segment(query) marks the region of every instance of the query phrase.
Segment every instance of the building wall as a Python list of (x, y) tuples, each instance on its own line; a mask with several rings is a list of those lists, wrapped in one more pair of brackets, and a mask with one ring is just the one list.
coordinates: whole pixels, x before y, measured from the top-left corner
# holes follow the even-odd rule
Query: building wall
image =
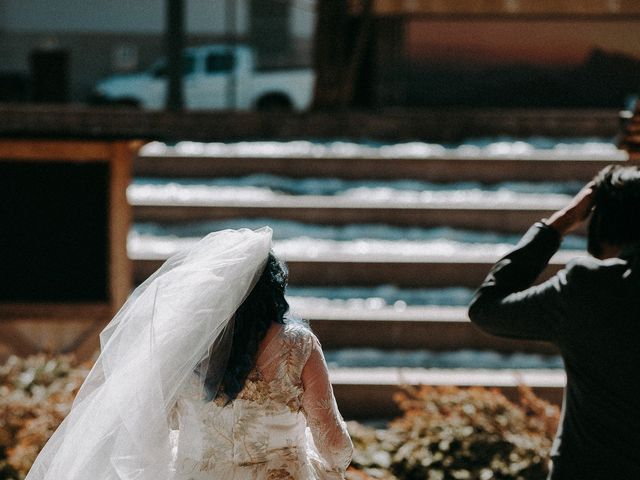
[[(163, 32), (165, 25), (165, 0), (0, 0), (0, 74), (16, 73), (24, 77), (29, 75), (29, 54), (36, 49), (59, 48), (69, 51), (70, 60), (70, 96), (72, 101), (83, 101), (87, 99), (95, 82), (100, 78), (115, 72), (126, 72), (145, 68), (163, 53)], [(250, 0), (185, 0), (187, 43), (193, 45), (226, 41), (249, 42), (251, 22)], [(262, 65), (278, 64), (309, 65), (315, 15), (315, 0), (262, 0), (277, 5), (288, 2), (288, 44), (284, 51), (262, 50), (258, 62)]]
[(593, 49), (616, 52), (640, 58), (639, 21), (609, 20), (517, 20), (466, 19), (460, 20), (415, 19), (406, 23), (406, 50), (408, 59), (414, 63), (438, 61), (448, 61), (486, 63), (528, 63), (542, 65), (577, 65), (583, 62)]
[[(2, 0), (0, 14), (0, 30), (27, 33), (41, 32), (76, 33), (119, 33), (159, 34), (163, 32), (165, 13), (165, 0), (31, 0)], [(225, 8), (229, 6), (230, 0), (185, 0), (188, 33), (223, 34), (226, 28)], [(246, 0), (235, 0), (238, 16), (238, 29), (246, 31)]]
[[(424, 16), (409, 18), (404, 23), (400, 51), (377, 63), (379, 84), (377, 99), (380, 104), (402, 104), (426, 107), (465, 106), (486, 107), (557, 107), (622, 108), (629, 97), (640, 90), (640, 45), (638, 41), (639, 19), (613, 18), (495, 18), (466, 16), (461, 18)], [(377, 41), (384, 47), (386, 33), (379, 30)]]

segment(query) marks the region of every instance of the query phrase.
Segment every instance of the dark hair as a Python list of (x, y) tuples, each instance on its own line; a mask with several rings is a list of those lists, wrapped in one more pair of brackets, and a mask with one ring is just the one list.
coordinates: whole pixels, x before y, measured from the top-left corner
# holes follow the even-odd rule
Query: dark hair
[(588, 252), (597, 257), (601, 256), (604, 243), (622, 247), (640, 246), (640, 168), (632, 166), (609, 165), (599, 172), (594, 179), (595, 184), (594, 203), (593, 213), (588, 228)]
[(221, 382), (220, 392), (230, 401), (235, 399), (244, 386), (247, 377), (255, 365), (258, 349), (270, 326), (274, 322), (283, 324), (285, 315), (289, 311), (289, 306), (285, 298), (285, 291), (288, 275), (286, 267), (273, 253), (269, 253), (265, 268), (253, 289), (236, 311), (234, 324), (232, 345), (230, 355), (224, 375)]

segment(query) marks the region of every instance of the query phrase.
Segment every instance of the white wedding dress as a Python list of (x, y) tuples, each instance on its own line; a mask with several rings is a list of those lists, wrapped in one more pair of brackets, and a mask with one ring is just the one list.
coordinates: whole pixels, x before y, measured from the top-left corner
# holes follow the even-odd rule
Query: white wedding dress
[[(211, 233), (194, 245), (172, 256), (146, 281), (136, 289), (100, 336), (101, 352), (74, 401), (72, 409), (40, 453), (25, 480), (90, 480), (317, 479), (340, 478), (351, 457), (351, 442), (337, 410), (321, 349), (314, 335), (303, 324), (272, 325), (258, 353), (257, 363), (238, 399), (225, 403), (220, 388), (232, 345), (235, 313), (263, 273), (271, 247), (272, 230), (267, 227), (256, 230), (227, 230)], [(205, 392), (217, 400), (204, 402)]]
[(175, 433), (176, 478), (182, 480), (209, 480), (213, 479), (236, 480), (334, 479), (343, 478), (344, 472), (351, 460), (352, 446), (345, 424), (338, 411), (328, 376), (326, 364), (318, 340), (307, 327), (297, 322), (284, 325), (274, 324), (260, 347), (256, 366), (250, 374), (243, 389), (235, 400), (228, 402), (223, 395), (212, 401), (203, 401), (197, 378), (180, 394), (172, 415), (172, 426), (178, 429)]

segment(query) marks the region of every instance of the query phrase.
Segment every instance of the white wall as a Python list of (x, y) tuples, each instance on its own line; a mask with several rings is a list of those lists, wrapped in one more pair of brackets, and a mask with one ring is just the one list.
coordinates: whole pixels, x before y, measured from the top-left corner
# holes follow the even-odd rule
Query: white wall
[[(165, 0), (0, 0), (0, 31), (18, 33), (121, 33), (162, 33), (164, 26)], [(230, 2), (235, 2), (236, 17), (235, 34), (246, 34), (248, 27), (248, 0), (185, 0), (187, 32), (201, 34), (226, 34), (226, 9)], [(292, 0), (291, 28), (294, 37), (308, 38), (312, 35), (315, 18), (315, 0)], [(264, 0), (265, 2), (282, 0)]]
[(3, 6), (2, 30), (9, 32), (31, 33), (42, 32), (58, 32), (62, 33), (79, 32), (119, 32), (136, 31), (142, 33), (150, 33), (162, 31), (164, 19), (163, 8), (163, 0), (6, 0), (2, 0)]
[[(19, 33), (44, 33), (48, 32), (71, 33), (81, 33), (85, 32), (104, 33), (132, 32), (139, 33), (161, 33), (164, 27), (165, 11), (165, 0), (0, 0), (0, 31)], [(188, 33), (225, 34), (225, 8), (229, 0), (186, 0), (186, 21)], [(247, 24), (247, 15), (246, 0), (230, 0), (236, 3), (237, 19), (237, 33), (245, 33)]]

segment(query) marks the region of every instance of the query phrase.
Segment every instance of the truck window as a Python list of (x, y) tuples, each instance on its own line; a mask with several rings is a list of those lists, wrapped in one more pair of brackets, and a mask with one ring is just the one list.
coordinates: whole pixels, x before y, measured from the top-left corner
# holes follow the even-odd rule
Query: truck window
[[(183, 75), (188, 75), (194, 72), (195, 68), (195, 57), (192, 55), (185, 55), (183, 58)], [(166, 62), (163, 58), (156, 66), (152, 68), (152, 73), (154, 77), (159, 77), (166, 76), (167, 72), (167, 67)]]
[(234, 58), (232, 54), (226, 53), (221, 54), (219, 53), (211, 53), (206, 58), (206, 73), (215, 73), (228, 72), (233, 68), (234, 64)]

